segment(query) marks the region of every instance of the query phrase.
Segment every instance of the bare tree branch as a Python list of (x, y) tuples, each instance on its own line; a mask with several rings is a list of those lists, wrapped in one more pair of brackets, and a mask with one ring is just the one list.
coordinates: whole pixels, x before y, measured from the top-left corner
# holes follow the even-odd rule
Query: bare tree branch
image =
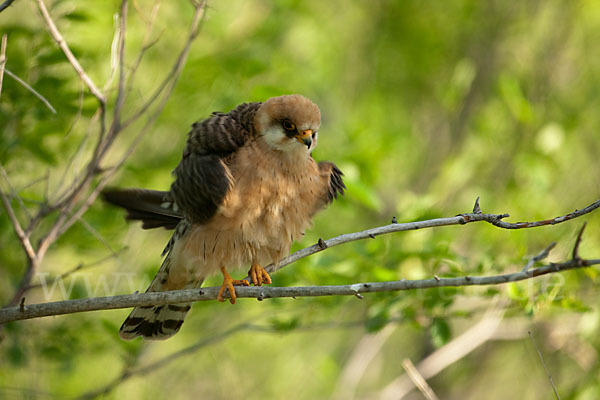
[(43, 1), (44, 0), (37, 0), (38, 7), (48, 27), (50, 34), (57, 43), (80, 78), (86, 85), (90, 91), (98, 100), (103, 107), (106, 103), (106, 99), (105, 97), (86, 73), (77, 59), (73, 54), (63, 37), (57, 28), (48, 11)]
[[(36, 0), (42, 16), (46, 23), (50, 34), (57, 43), (85, 85), (99, 101), (99, 110), (93, 118), (100, 117), (100, 133), (94, 150), (82, 173), (51, 203), (47, 198), (41, 205), (36, 215), (30, 219), (28, 227), (23, 231), (12, 209), (8, 211), (20, 241), (25, 245), (29, 260), (25, 274), (9, 305), (18, 304), (24, 294), (31, 286), (31, 279), (51, 245), (76, 222), (81, 220), (82, 216), (95, 200), (102, 189), (130, 155), (162, 111), (176, 83), (186, 61), (191, 44), (198, 35), (200, 24), (205, 14), (205, 2), (198, 4), (194, 3), (195, 11), (189, 33), (184, 45), (176, 60), (171, 72), (160, 89), (162, 96), (160, 103), (153, 109), (143, 127), (115, 166), (107, 171), (100, 168), (100, 164), (113, 144), (115, 139), (125, 128), (119, 121), (126, 94), (126, 78), (124, 57), (127, 13), (127, 0), (122, 0), (121, 5), (119, 25), (116, 36), (118, 45), (117, 60), (119, 67), (119, 78), (116, 102), (113, 112), (113, 121), (108, 131), (106, 129), (106, 98), (85, 72), (60, 33), (47, 10), (43, 0)], [(36, 248), (31, 245), (28, 238), (36, 229), (43, 218), (56, 211), (60, 212), (47, 231), (39, 233), (41, 237)], [(85, 193), (98, 174), (103, 174), (102, 178), (89, 194)], [(11, 205), (8, 197), (1, 193), (5, 207)], [(82, 151), (83, 143), (77, 151)], [(128, 78), (133, 78), (131, 73)]]
[[(178, 57), (172, 72), (175, 75), (170, 75), (170, 83), (160, 103), (154, 111), (148, 118), (145, 124), (139, 131), (136, 137), (117, 163), (106, 172), (98, 184), (77, 211), (73, 213), (70, 219), (63, 223), (58, 233), (58, 237), (71, 227), (88, 209), (93, 203), (102, 190), (113, 176), (131, 155), (144, 136), (150, 129), (151, 126), (160, 114), (172, 92), (185, 64), (190, 47), (193, 41), (197, 36), (199, 32), (200, 24), (204, 17), (205, 13), (205, 1), (201, 6), (197, 7), (193, 19), (185, 45)], [(127, 122), (120, 127), (125, 130)]]
[[(452, 278), (440, 278), (436, 276), (430, 279), (416, 280), (405, 280), (330, 286), (298, 287), (237, 287), (236, 292), (238, 298), (254, 298), (261, 300), (268, 298), (293, 297), (313, 297), (339, 295), (357, 295), (363, 293), (384, 292), (443, 287), (476, 286), (500, 284), (530, 279), (544, 275), (600, 264), (600, 259), (572, 259), (561, 263), (553, 263), (534, 269), (512, 273), (488, 276), (468, 276)], [(186, 303), (216, 299), (220, 287), (209, 287), (200, 289), (142, 293), (136, 294), (62, 301), (17, 307), (0, 308), (0, 324), (12, 321), (48, 316), (99, 310), (127, 308), (139, 306)], [(437, 227), (436, 222), (444, 219), (438, 219), (411, 223)], [(344, 235), (328, 240), (335, 241), (344, 236), (360, 235), (386, 227), (381, 227), (357, 233)], [(578, 236), (575, 246), (579, 245), (582, 236)], [(296, 259), (305, 257), (308, 255), (299, 255)], [(303, 253), (305, 249), (292, 254)]]
[[(600, 199), (581, 210), (577, 210), (573, 213), (547, 220), (532, 222), (506, 223), (500, 220), (509, 217), (509, 214), (485, 214), (481, 213), (477, 198), (474, 210), (479, 212), (467, 214), (461, 214), (454, 217), (447, 218), (443, 218), (399, 224), (392, 221), (392, 224), (355, 233), (341, 235), (331, 239), (325, 240), (319, 239), (318, 243), (287, 256), (275, 265), (271, 265), (265, 268), (270, 274), (297, 260), (316, 253), (328, 248), (353, 241), (370, 238), (372, 239), (379, 235), (396, 232), (414, 230), (438, 226), (459, 225), (480, 221), (485, 221), (495, 226), (506, 229), (520, 229), (536, 227), (551, 224), (556, 224), (564, 222), (591, 212), (600, 207)], [(245, 278), (250, 282), (250, 277)]]

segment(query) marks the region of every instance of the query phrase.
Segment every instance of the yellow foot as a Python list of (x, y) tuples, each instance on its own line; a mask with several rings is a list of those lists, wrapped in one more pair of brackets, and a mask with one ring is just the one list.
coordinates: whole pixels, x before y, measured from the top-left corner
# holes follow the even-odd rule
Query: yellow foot
[(266, 270), (263, 267), (256, 263), (253, 263), (248, 273), (251, 278), (254, 285), (256, 286), (260, 286), (264, 283), (267, 284), (271, 284), (272, 282), (270, 277)]
[(226, 271), (225, 266), (220, 268), (224, 278), (223, 284), (222, 284), (217, 296), (217, 301), (223, 302), (226, 300), (223, 296), (225, 289), (229, 289), (230, 301), (231, 304), (235, 304), (236, 300), (236, 295), (235, 291), (234, 286), (249, 286), (249, 283), (245, 280), (234, 280)]

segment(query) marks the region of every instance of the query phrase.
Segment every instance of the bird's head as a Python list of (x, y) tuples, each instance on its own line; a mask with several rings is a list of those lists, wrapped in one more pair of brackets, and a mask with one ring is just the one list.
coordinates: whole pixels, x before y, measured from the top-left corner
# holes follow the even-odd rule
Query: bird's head
[(279, 151), (295, 153), (304, 152), (310, 153), (317, 146), (317, 134), (320, 127), (320, 111), (317, 105), (302, 95), (285, 95), (271, 98), (264, 102), (257, 112), (254, 121), (255, 127), (257, 131), (271, 147)]

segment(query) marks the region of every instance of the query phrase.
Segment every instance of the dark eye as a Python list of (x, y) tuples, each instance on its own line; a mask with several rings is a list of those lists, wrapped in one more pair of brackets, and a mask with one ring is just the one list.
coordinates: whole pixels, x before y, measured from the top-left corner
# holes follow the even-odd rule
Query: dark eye
[(282, 127), (287, 131), (295, 131), (296, 129), (295, 125), (290, 121), (288, 120), (283, 120), (282, 123)]

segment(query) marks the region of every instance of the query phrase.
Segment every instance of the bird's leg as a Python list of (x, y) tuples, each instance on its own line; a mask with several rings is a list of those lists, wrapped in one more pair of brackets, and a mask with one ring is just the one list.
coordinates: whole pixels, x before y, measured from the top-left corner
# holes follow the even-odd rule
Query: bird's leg
[(221, 286), (217, 295), (217, 300), (223, 303), (226, 299), (223, 296), (225, 289), (229, 289), (230, 299), (230, 303), (235, 305), (236, 299), (236, 295), (234, 287), (236, 285), (241, 286), (241, 285), (245, 286), (249, 286), (249, 283), (245, 280), (235, 280), (229, 275), (224, 266), (220, 268), (224, 278), (223, 284)]
[(270, 277), (266, 270), (262, 266), (255, 262), (254, 261), (248, 273), (251, 278), (254, 285), (256, 286), (260, 286), (264, 283), (267, 284), (271, 284), (272, 282)]

